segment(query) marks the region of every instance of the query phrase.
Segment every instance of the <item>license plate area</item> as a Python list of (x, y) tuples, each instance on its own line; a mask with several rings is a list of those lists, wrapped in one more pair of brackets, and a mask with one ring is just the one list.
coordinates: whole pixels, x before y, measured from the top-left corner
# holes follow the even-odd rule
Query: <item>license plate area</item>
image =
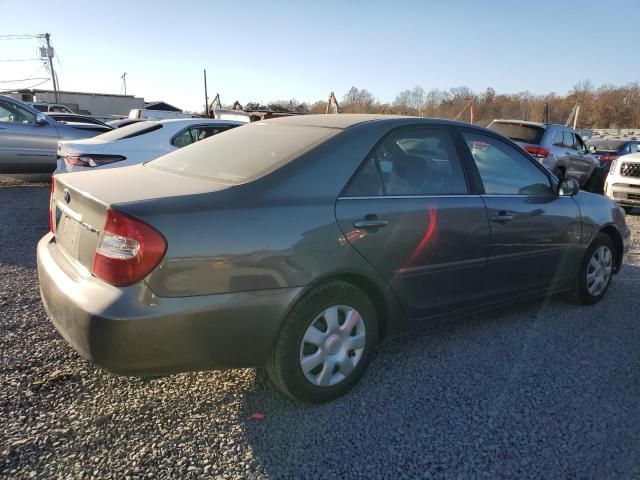
[(77, 260), (80, 240), (81, 217), (73, 212), (62, 209), (56, 204), (55, 229), (56, 243), (70, 255)]

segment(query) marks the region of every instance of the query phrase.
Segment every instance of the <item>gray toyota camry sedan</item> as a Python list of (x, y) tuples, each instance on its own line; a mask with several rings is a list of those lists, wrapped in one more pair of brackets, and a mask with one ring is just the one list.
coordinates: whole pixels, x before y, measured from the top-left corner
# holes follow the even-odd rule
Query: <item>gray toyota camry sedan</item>
[(579, 191), (574, 179), (559, 180), (510, 140), (493, 131), (457, 122), (417, 118), (343, 114), (298, 116), (264, 121), (235, 129), (138, 166), (55, 176), (51, 201), (51, 231), (38, 244), (38, 269), (43, 302), (53, 323), (70, 344), (86, 358), (118, 374), (138, 376), (220, 368), (265, 366), (273, 382), (291, 397), (310, 402), (330, 401), (349, 390), (365, 372), (377, 343), (415, 328), (510, 302), (567, 291), (579, 304), (594, 304), (604, 296), (627, 251), (630, 238), (623, 211), (607, 198)]

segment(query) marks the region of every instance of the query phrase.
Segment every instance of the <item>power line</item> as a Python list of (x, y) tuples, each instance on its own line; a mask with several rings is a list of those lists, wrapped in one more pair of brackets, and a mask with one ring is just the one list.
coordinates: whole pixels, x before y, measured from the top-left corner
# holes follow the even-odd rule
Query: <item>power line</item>
[(0, 83), (11, 83), (27, 81), (34, 80), (49, 80), (49, 77), (39, 77), (33, 78), (35, 77), (31, 77), (29, 78), (20, 79), (10, 80), (0, 80)]
[(0, 59), (0, 62), (19, 62), (34, 61), (38, 61), (41, 59), (35, 58), (31, 58), (27, 59)]
[(0, 35), (0, 40), (16, 40), (29, 39), (40, 38), (41, 36), (42, 35), (28, 34), (9, 34), (7, 35)]
[[(26, 90), (34, 88), (43, 84), (51, 80), (47, 78), (47, 79), (44, 80), (36, 84), (26, 87), (20, 87), (21, 90), (24, 89)], [(8, 90), (0, 91), (0, 93), (6, 92), (10, 92), (16, 89), (10, 89)]]

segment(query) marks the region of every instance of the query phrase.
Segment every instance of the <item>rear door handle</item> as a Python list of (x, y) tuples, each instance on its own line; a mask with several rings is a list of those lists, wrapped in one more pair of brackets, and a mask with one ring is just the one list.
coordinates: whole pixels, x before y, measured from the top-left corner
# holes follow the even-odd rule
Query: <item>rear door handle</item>
[(514, 217), (511, 215), (501, 214), (497, 214), (499, 215), (494, 215), (490, 216), (490, 220), (493, 222), (500, 223), (506, 223), (513, 220)]
[(354, 228), (367, 229), (379, 228), (387, 226), (389, 222), (385, 220), (379, 220), (358, 220), (353, 223)]

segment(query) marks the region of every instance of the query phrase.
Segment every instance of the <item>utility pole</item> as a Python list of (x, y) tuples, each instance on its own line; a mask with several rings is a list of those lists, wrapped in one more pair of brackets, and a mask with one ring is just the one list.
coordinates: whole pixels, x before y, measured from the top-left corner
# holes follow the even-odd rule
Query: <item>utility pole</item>
[(45, 32), (45, 38), (47, 46), (47, 57), (49, 61), (49, 64), (51, 72), (51, 77), (52, 79), (56, 103), (60, 103), (59, 96), (58, 85), (53, 65), (53, 61), (52, 61), (54, 54), (53, 50), (50, 44), (50, 34)]
[(210, 118), (209, 106), (208, 101), (207, 82), (206, 68), (205, 70), (204, 68), (204, 84), (205, 102), (205, 106), (206, 114), (207, 118)]
[(126, 78), (127, 72), (124, 72), (121, 77), (123, 83), (122, 86), (122, 90), (124, 91), (124, 95), (127, 95), (127, 93)]

